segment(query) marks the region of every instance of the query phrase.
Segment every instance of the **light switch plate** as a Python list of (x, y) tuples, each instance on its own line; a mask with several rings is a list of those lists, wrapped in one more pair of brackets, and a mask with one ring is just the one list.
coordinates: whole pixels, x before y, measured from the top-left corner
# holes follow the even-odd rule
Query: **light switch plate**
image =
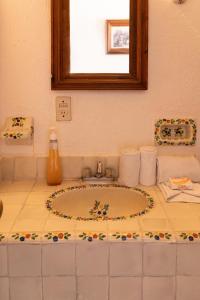
[(71, 97), (67, 96), (59, 96), (57, 97), (56, 98), (56, 120), (59, 121), (70, 121), (72, 120), (71, 113)]

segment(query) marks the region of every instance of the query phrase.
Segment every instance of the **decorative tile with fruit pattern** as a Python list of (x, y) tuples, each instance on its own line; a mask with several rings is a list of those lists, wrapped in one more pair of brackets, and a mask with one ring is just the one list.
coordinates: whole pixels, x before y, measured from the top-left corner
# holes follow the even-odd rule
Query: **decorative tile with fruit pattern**
[(94, 232), (80, 232), (82, 233), (78, 233), (78, 239), (81, 240), (90, 241), (88, 242), (97, 241), (103, 241), (107, 239), (107, 235), (106, 234), (102, 232), (98, 233)]
[(36, 243), (41, 241), (41, 234), (36, 232), (15, 232), (17, 233), (13, 233), (9, 234), (8, 239), (9, 242), (26, 242), (33, 243), (37, 242)]
[(143, 233), (143, 237), (144, 241), (160, 241), (164, 242), (169, 241), (175, 241), (175, 237), (172, 233), (168, 232), (154, 232), (156, 231), (152, 232), (152, 231), (150, 232), (145, 232)]
[(176, 237), (178, 242), (200, 242), (200, 232), (178, 232), (180, 233), (176, 233)]
[(139, 232), (116, 232), (111, 234), (109, 234), (109, 239), (113, 241), (138, 241), (142, 239), (142, 234)]
[(68, 232), (46, 232), (48, 233), (44, 233), (42, 236), (43, 241), (50, 242), (65, 242), (71, 240), (73, 238), (73, 234)]

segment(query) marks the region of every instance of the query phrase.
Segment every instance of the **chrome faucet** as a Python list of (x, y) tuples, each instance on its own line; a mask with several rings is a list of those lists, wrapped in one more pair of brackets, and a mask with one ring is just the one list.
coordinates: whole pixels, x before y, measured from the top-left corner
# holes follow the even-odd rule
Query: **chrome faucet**
[(103, 166), (103, 162), (99, 160), (97, 163), (97, 166), (95, 174), (92, 174), (92, 171), (90, 167), (85, 167), (82, 171), (82, 180), (87, 181), (96, 181), (101, 182), (105, 181), (106, 182), (110, 182), (116, 180), (116, 178), (114, 175), (114, 169), (109, 167), (105, 168), (105, 172), (104, 173)]
[(97, 171), (95, 177), (99, 178), (103, 177), (104, 173), (103, 175), (103, 165), (101, 161), (98, 161), (97, 164)]

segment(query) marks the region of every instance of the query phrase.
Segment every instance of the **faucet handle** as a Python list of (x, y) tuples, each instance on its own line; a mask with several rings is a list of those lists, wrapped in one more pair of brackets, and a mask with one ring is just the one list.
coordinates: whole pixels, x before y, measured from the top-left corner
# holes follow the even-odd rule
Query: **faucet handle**
[(105, 169), (105, 177), (108, 178), (112, 178), (114, 174), (113, 175), (114, 171), (113, 173), (114, 170), (112, 168), (108, 167)]

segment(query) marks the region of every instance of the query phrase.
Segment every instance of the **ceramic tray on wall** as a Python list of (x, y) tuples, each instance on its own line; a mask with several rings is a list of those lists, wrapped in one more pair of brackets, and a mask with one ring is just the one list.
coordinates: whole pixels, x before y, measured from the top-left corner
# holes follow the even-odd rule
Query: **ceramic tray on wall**
[(155, 142), (159, 145), (194, 145), (196, 141), (196, 133), (197, 131), (195, 121), (192, 119), (160, 119), (156, 122), (155, 127)]

